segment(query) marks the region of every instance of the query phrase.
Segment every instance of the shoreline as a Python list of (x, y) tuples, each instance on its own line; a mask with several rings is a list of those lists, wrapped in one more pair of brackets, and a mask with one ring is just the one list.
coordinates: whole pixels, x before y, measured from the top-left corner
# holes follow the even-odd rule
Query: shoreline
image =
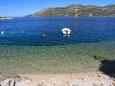
[(15, 77), (14, 81), (15, 80), (19, 80), (15, 82), (17, 83), (16, 86), (115, 86), (115, 78), (113, 77), (111, 77), (105, 74), (102, 73), (104, 72), (98, 71), (86, 71), (88, 72), (83, 71), (83, 72), (78, 73), (74, 73), (68, 74), (70, 73), (53, 74), (49, 73), (45, 74), (44, 73), (34, 74), (23, 74), (15, 75), (17, 74), (13, 75), (4, 75), (8, 77), (10, 77), (5, 80), (1, 82), (4, 83), (5, 82), (9, 79), (10, 81), (11, 77)]
[(19, 86), (23, 85), (24, 86), (115, 86), (115, 79), (106, 75), (101, 72), (97, 71), (91, 71), (87, 72), (83, 72), (76, 74), (78, 73), (66, 74), (68, 73), (64, 74), (39, 74), (35, 75), (37, 74), (33, 75), (35, 74), (31, 75), (32, 74), (28, 75), (30, 74), (26, 75), (19, 75), (22, 77), (26, 77), (26, 80), (22, 82), (24, 83), (19, 83), (22, 85), (17, 85), (15, 86)]

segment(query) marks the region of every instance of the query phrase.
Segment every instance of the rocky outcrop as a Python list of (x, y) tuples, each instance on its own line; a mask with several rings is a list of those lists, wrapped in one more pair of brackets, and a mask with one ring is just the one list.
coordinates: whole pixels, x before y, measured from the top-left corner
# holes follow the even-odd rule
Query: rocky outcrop
[(31, 86), (29, 85), (31, 81), (31, 80), (25, 77), (15, 76), (1, 76), (0, 79), (0, 86)]

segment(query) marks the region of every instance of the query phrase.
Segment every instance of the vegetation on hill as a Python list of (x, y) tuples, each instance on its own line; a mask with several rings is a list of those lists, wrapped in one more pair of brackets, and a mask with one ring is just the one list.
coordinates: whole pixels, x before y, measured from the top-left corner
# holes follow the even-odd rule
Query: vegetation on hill
[(25, 17), (32, 17), (47, 16), (115, 16), (115, 5), (100, 6), (89, 5), (85, 6), (83, 5), (73, 4), (66, 7), (63, 7), (49, 8), (39, 11), (33, 14), (28, 15)]

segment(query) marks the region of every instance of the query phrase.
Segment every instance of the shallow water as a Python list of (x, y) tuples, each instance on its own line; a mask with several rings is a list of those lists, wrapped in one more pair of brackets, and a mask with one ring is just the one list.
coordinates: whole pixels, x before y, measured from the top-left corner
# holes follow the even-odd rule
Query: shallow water
[[(96, 70), (99, 69), (102, 60), (115, 60), (115, 26), (114, 21), (115, 23), (115, 18), (101, 17), (81, 17), (75, 18), (71, 17), (67, 18), (59, 18), (61, 17), (55, 18), (50, 18), (46, 17), (48, 18), (26, 18), (11, 20), (4, 20), (0, 21), (0, 30), (5, 32), (4, 33), (0, 35), (0, 73), (53, 73), (76, 73), (80, 71), (92, 70)], [(72, 32), (71, 35), (66, 37), (62, 35), (61, 30), (61, 29), (65, 27), (71, 28)], [(96, 60), (94, 56), (96, 56), (103, 57)], [(45, 32), (46, 36), (44, 37), (43, 35)]]

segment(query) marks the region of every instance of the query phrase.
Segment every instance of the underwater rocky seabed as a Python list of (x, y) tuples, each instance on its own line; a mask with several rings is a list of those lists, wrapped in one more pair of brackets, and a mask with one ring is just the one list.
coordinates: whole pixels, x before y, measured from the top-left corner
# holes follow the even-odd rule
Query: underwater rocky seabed
[(32, 46), (14, 45), (0, 45), (0, 73), (3, 74), (29, 74), (48, 73), (77, 73), (81, 71), (98, 70), (100, 66), (102, 60), (115, 60), (115, 41), (104, 41), (106, 42), (88, 43), (80, 43), (63, 45), (47, 46)]

